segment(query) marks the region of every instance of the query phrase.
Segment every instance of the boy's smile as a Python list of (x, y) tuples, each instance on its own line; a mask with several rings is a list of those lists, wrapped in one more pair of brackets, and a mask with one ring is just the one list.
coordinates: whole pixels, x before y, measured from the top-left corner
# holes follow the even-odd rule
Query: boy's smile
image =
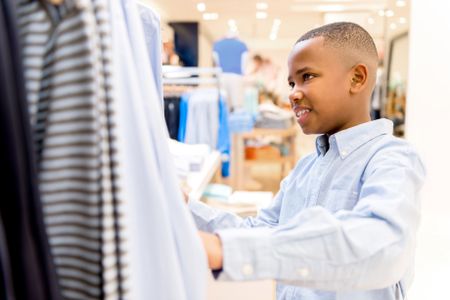
[(352, 81), (354, 75), (353, 62), (336, 49), (325, 45), (322, 36), (297, 43), (292, 50), (288, 60), (289, 75), (288, 80), (291, 90), (289, 98), (298, 122), (305, 134), (333, 134), (339, 131), (369, 120), (364, 113), (365, 101), (361, 100), (359, 96), (350, 92)]

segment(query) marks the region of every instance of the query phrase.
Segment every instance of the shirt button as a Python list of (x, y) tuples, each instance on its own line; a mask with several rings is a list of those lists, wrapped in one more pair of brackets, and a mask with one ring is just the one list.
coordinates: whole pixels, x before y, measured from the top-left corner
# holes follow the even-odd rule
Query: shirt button
[(253, 273), (253, 267), (249, 264), (245, 264), (242, 268), (242, 273), (247, 276), (252, 275)]
[(299, 268), (297, 271), (300, 276), (304, 278), (308, 277), (309, 275), (309, 270), (306, 268)]

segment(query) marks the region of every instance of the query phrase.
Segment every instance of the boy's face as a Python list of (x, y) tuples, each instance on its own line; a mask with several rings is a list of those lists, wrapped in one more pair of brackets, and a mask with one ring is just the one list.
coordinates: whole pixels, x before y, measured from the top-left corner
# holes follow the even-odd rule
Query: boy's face
[(354, 109), (355, 101), (351, 98), (350, 91), (352, 76), (352, 66), (345, 62), (342, 55), (332, 48), (323, 46), (323, 37), (319, 37), (300, 42), (295, 45), (289, 56), (288, 63), (289, 75), (288, 80), (291, 90), (289, 97), (293, 111), (296, 115), (297, 121), (305, 134), (333, 134), (339, 131), (353, 126), (357, 118), (356, 112), (361, 110)]

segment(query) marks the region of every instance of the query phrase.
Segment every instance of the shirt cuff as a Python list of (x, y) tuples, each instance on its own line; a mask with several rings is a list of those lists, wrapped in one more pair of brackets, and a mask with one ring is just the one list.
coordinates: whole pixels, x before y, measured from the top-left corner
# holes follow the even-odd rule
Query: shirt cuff
[(223, 251), (223, 263), (222, 272), (218, 272), (216, 279), (221, 280), (240, 280), (273, 279), (277, 264), (274, 258), (273, 250), (270, 240), (271, 230), (266, 228), (261, 228), (241, 229), (228, 229), (220, 230), (215, 233), (219, 235), (221, 240)]

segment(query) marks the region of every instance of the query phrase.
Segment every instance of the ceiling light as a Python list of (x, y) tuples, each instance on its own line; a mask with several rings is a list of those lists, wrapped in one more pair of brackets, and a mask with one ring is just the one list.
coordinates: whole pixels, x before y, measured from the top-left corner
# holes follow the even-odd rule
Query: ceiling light
[(402, 0), (397, 0), (396, 2), (396, 6), (398, 7), (402, 7), (406, 6), (406, 1)]
[(346, 9), (347, 8), (343, 5), (318, 5), (317, 7), (318, 11), (323, 12), (336, 12), (345, 11)]
[(256, 14), (256, 18), (259, 19), (266, 19), (267, 17), (267, 12), (261, 11), (257, 11)]
[(387, 10), (385, 14), (387, 17), (391, 17), (394, 16), (394, 12), (391, 10)]
[(203, 19), (206, 20), (217, 20), (219, 16), (218, 17), (218, 13), (203, 13)]
[(235, 27), (236, 25), (236, 21), (233, 19), (229, 19), (228, 21), (228, 25), (231, 27)]
[(405, 24), (406, 22), (406, 18), (404, 17), (400, 17), (399, 20), (400, 25), (401, 24)]
[(256, 3), (256, 9), (259, 10), (267, 10), (268, 6), (268, 4), (264, 2), (260, 2)]
[(391, 23), (390, 25), (390, 29), (395, 30), (397, 28), (397, 24), (395, 23)]
[(271, 33), (269, 37), (271, 41), (272, 40), (273, 41), (277, 39), (277, 35), (272, 33)]
[(385, 15), (385, 11), (383, 10), (379, 10), (378, 13), (379, 16), (383, 17)]
[(205, 3), (201, 2), (199, 3), (197, 3), (197, 10), (200, 12), (204, 12), (206, 10), (206, 6)]
[(370, 24), (374, 24), (375, 22), (374, 18), (370, 17), (368, 19), (368, 23)]

